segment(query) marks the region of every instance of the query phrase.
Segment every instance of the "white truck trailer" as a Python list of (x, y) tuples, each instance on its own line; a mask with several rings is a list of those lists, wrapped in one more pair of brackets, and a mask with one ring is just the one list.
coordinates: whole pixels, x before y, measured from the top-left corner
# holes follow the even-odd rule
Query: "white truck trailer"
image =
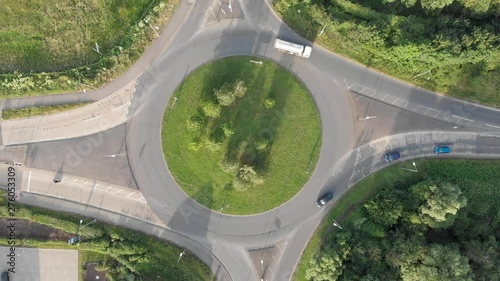
[(308, 46), (305, 46), (278, 39), (276, 39), (273, 47), (279, 51), (293, 55), (300, 56), (305, 58), (309, 58), (311, 54), (312, 50), (312, 48)]

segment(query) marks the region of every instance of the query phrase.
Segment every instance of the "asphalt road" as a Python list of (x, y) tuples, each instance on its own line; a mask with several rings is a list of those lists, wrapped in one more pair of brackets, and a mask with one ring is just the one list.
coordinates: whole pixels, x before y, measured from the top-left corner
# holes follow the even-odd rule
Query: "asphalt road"
[[(337, 198), (358, 179), (384, 165), (381, 160), (387, 149), (405, 149), (405, 143), (393, 144), (390, 139), (379, 145), (376, 151), (370, 150), (372, 157), (367, 160), (361, 157), (363, 150), (354, 149), (356, 142), (355, 115), (349, 94), (349, 90), (376, 99), (376, 95), (367, 94), (367, 87), (377, 93), (386, 93), (380, 100), (396, 107), (400, 104), (387, 101), (387, 95), (395, 96), (409, 104), (418, 103), (447, 113), (490, 125), (498, 125), (499, 111), (472, 105), (440, 96), (415, 88), (343, 59), (319, 48), (315, 48), (310, 59), (297, 58), (274, 51), (271, 45), (276, 37), (307, 44), (272, 15), (266, 5), (240, 1), (245, 20), (229, 22), (220, 22), (203, 27), (203, 18), (190, 17), (178, 33), (195, 35), (175, 40), (168, 52), (161, 56), (139, 80), (139, 86), (133, 98), (127, 126), (127, 145), (135, 178), (153, 210), (175, 230), (194, 236), (207, 237), (215, 241), (229, 243), (225, 248), (233, 247), (256, 248), (269, 246), (285, 239), (298, 242), (288, 243), (280, 268), (273, 271), (274, 280), (286, 280), (308, 238), (316, 227), (300, 227), (304, 224), (315, 226), (325, 210), (318, 210), (314, 203), (319, 196), (328, 190), (335, 192)], [(293, 199), (278, 208), (262, 214), (244, 217), (223, 215), (209, 210), (192, 201), (176, 185), (165, 166), (163, 156), (158, 153), (161, 143), (160, 134), (161, 118), (171, 94), (187, 74), (206, 62), (219, 58), (239, 54), (270, 58), (288, 69), (307, 85), (317, 104), (322, 118), (323, 132), (322, 152), (315, 171), (306, 185)], [(458, 144), (463, 139), (450, 137), (458, 134), (451, 132), (430, 138), (426, 135), (414, 135), (415, 139), (429, 138), (427, 143), (410, 143), (409, 135), (403, 135), (408, 145), (423, 147), (421, 151), (408, 151), (409, 155), (422, 155), (423, 151), (431, 151), (435, 143), (452, 141)], [(256, 280), (258, 276), (250, 275), (246, 267), (240, 268), (244, 262), (232, 257), (225, 262), (235, 280)], [(207, 4), (197, 1), (192, 14), (203, 14)], [(430, 118), (426, 113), (404, 108), (403, 103), (399, 108)], [(227, 256), (223, 249), (212, 249), (219, 256)], [(191, 32), (202, 25), (202, 32)], [(473, 109), (465, 116), (464, 109)], [(182, 95), (177, 102), (182, 103)], [(462, 128), (467, 124), (459, 123)], [(495, 127), (483, 128), (489, 130)]]
[[(180, 10), (187, 14), (176, 14), (178, 29), (169, 29), (160, 37), (169, 48), (156, 45), (156, 53), (150, 51), (126, 74), (108, 87), (106, 94), (113, 93), (134, 79), (135, 88), (125, 115), (114, 117), (116, 126), (125, 122), (126, 151), (133, 177), (149, 206), (167, 228), (201, 243), (205, 249), (198, 254), (204, 255), (207, 248), (225, 267), (232, 280), (289, 280), (302, 251), (315, 229), (332, 204), (320, 209), (315, 204), (316, 199), (327, 191), (333, 192), (336, 200), (360, 179), (386, 166), (382, 156), (390, 150), (400, 150), (404, 160), (419, 157), (433, 157), (432, 148), (437, 144), (453, 144), (453, 157), (500, 158), (500, 114), (498, 110), (448, 98), (408, 85), (333, 54), (315, 45), (311, 58), (306, 59), (283, 54), (274, 50), (271, 45), (277, 37), (303, 44), (312, 44), (294, 33), (274, 15), (264, 0), (240, 0), (235, 21), (219, 17), (221, 8), (228, 12), (227, 1), (218, 6), (217, 1), (194, 1), (183, 1)], [(192, 200), (179, 188), (169, 173), (161, 152), (160, 132), (163, 113), (174, 90), (189, 73), (201, 65), (212, 60), (233, 55), (251, 55), (273, 60), (292, 72), (306, 85), (316, 101), (322, 119), (323, 133), (321, 155), (311, 178), (296, 196), (280, 207), (261, 214), (249, 216), (232, 216), (211, 211)], [(280, 262), (257, 264), (249, 257), (248, 250), (270, 248), (279, 244)], [(360, 95), (373, 101), (371, 112), (368, 104), (365, 114), (361, 115), (359, 100), (353, 101), (352, 95)], [(73, 139), (79, 124), (65, 126)], [(357, 121), (366, 114), (378, 115), (378, 119)], [(61, 129), (52, 136), (59, 139), (68, 134)], [(23, 142), (35, 142), (39, 140), (23, 135)], [(40, 143), (38, 149), (44, 149), (45, 143)], [(85, 176), (92, 177), (94, 172), (88, 172)], [(385, 117), (393, 122), (382, 122)], [(182, 95), (177, 102), (183, 103)]]

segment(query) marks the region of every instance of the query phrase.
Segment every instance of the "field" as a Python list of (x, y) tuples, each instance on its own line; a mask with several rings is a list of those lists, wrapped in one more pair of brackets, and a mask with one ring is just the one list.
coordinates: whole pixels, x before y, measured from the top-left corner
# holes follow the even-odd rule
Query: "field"
[(127, 69), (137, 59), (156, 36), (153, 26), (160, 32), (172, 15), (180, 0), (114, 0), (108, 1), (100, 0), (62, 1), (48, 0), (22, 1), (5, 0), (0, 7), (0, 80), (0, 98), (5, 98), (75, 91), (97, 88), (110, 81)]
[(150, 4), (155, 4), (150, 0), (113, 0), (109, 1), (99, 0), (66, 1), (48, 0), (23, 0), (19, 1), (11, 0), (5, 0), (0, 7), (0, 51), (0, 73), (25, 72), (52, 72), (64, 70), (94, 63), (100, 59), (100, 55), (94, 50), (96, 41), (99, 45), (101, 52), (105, 52), (119, 44), (131, 26), (138, 22)]
[[(256, 66), (249, 61), (251, 57), (231, 57), (202, 66), (187, 78), (174, 93), (174, 97), (179, 99), (171, 110), (172, 100), (164, 115), (162, 135), (163, 150), (171, 174), (187, 194), (200, 203), (215, 210), (233, 214), (251, 214), (265, 211), (283, 204), (299, 191), (308, 179), (316, 164), (321, 146), (321, 125), (315, 103), (304, 86), (286, 70), (269, 61), (265, 61), (262, 66)], [(246, 90), (243, 96), (233, 99), (229, 96), (220, 102), (232, 104), (223, 106), (216, 102), (214, 90), (222, 89), (223, 94), (231, 92), (236, 81), (240, 81)]]

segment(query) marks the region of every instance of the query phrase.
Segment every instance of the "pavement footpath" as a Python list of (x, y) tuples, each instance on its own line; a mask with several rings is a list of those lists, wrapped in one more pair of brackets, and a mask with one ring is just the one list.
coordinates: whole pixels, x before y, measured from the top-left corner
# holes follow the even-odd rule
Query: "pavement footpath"
[(112, 95), (86, 106), (54, 115), (37, 116), (29, 118), (17, 119), (1, 122), (3, 145), (9, 145), (22, 144), (52, 140), (74, 138), (95, 134), (117, 126), (126, 122), (131, 99), (137, 84), (136, 80), (133, 80)]

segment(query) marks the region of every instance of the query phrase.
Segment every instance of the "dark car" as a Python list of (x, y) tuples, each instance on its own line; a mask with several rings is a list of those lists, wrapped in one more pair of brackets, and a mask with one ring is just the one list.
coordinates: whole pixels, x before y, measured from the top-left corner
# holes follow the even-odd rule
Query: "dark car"
[(334, 196), (330, 193), (327, 193), (316, 202), (318, 207), (321, 207), (331, 200), (333, 197)]
[(446, 146), (436, 146), (434, 150), (435, 153), (437, 154), (450, 153), (450, 148)]
[(1, 281), (9, 281), (9, 273), (7, 272), (2, 272), (1, 275)]
[(385, 155), (384, 159), (386, 163), (392, 162), (399, 159), (400, 158), (400, 154), (398, 152), (394, 152), (392, 153), (388, 153), (390, 154)]

